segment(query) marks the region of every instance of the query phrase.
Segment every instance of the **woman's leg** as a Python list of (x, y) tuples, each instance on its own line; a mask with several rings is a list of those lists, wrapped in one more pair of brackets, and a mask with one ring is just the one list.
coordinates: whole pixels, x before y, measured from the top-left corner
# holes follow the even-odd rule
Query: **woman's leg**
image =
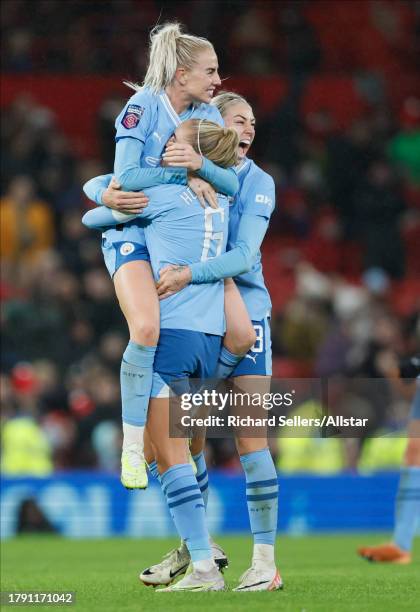
[[(265, 580), (267, 584), (261, 584), (262, 590), (274, 590), (279, 588), (283, 585), (275, 563), (275, 544), (277, 529), (278, 507), (278, 483), (276, 469), (268, 445), (265, 427), (260, 430), (255, 432), (254, 438), (237, 435), (235, 439), (241, 463), (245, 473), (247, 502), (250, 525), (254, 540), (252, 566), (259, 575), (250, 576), (239, 585), (238, 590), (254, 590), (252, 583), (261, 579), (261, 583)], [(270, 391), (270, 376), (242, 376), (234, 378), (235, 389), (239, 389), (241, 393), (257, 394), (261, 396)], [(257, 416), (255, 407), (250, 406), (247, 410), (248, 414)]]
[(114, 276), (115, 291), (122, 311), (129, 327), (130, 339), (123, 356), (121, 366), (121, 388), (123, 431), (122, 483), (128, 488), (144, 488), (147, 484), (147, 475), (144, 467), (143, 444), (143, 437), (152, 382), (153, 364), (159, 333), (159, 306), (153, 276), (148, 261), (137, 260), (128, 262), (119, 268)]
[(206, 523), (203, 499), (191, 465), (188, 460), (187, 449), (184, 438), (178, 438), (170, 437), (169, 418), (170, 403), (168, 399), (151, 398), (148, 419), (148, 429), (151, 443), (155, 449), (161, 485), (180, 537), (186, 542), (195, 569), (206, 572), (212, 571), (215, 567), (211, 551), (209, 535)]
[(215, 378), (224, 379), (229, 377), (237, 365), (255, 342), (256, 338), (256, 334), (239, 291), (232, 279), (225, 279), (225, 296), (224, 303), (226, 322), (226, 332), (216, 371), (214, 375)]
[[(226, 333), (214, 375), (214, 379), (226, 379), (231, 375), (236, 366), (256, 341), (256, 334), (237, 286), (232, 279), (225, 279), (225, 296), (224, 303), (226, 323)], [(197, 478), (202, 487), (208, 487), (207, 470), (204, 453), (205, 443), (205, 437), (194, 436), (191, 441), (190, 450), (197, 468)], [(208, 492), (203, 493), (207, 502)]]

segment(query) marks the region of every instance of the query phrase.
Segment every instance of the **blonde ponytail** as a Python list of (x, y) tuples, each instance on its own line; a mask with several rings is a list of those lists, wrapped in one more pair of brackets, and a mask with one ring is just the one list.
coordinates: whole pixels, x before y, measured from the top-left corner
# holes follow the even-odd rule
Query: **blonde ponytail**
[(191, 69), (196, 60), (197, 54), (206, 49), (213, 49), (212, 45), (207, 39), (183, 33), (181, 24), (174, 22), (170, 22), (153, 28), (150, 33), (149, 58), (148, 68), (142, 86), (131, 82), (123, 82), (128, 86), (137, 91), (142, 87), (148, 87), (155, 93), (169, 86), (174, 79), (177, 68), (181, 66), (187, 69)]
[(190, 143), (196, 151), (210, 160), (219, 166), (226, 168), (236, 165), (237, 161), (237, 152), (239, 141), (239, 137), (236, 131), (231, 128), (224, 128), (213, 122), (205, 120), (192, 119), (182, 123), (190, 128)]

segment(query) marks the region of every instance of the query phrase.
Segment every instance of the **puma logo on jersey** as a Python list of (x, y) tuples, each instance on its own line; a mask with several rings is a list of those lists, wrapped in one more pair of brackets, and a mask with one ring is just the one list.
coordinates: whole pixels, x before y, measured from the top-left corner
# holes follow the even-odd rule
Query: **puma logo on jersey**
[(256, 366), (256, 363), (257, 355), (254, 356), (247, 354), (246, 353), (245, 358), (251, 359), (254, 363)]
[(162, 136), (157, 132), (153, 132), (153, 136), (159, 141), (160, 144), (162, 141)]

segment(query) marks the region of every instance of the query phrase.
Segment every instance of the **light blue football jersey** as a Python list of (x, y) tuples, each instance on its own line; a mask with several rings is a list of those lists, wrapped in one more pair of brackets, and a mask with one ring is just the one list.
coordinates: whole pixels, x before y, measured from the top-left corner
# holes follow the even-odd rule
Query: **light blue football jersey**
[(132, 96), (116, 119), (115, 125), (116, 129), (116, 140), (127, 137), (138, 139), (143, 143), (144, 147), (140, 161), (140, 167), (156, 167), (160, 165), (166, 143), (180, 124), (188, 119), (206, 119), (223, 126), (224, 122), (217, 108), (208, 104), (200, 104), (192, 106), (180, 115), (176, 113), (167, 95), (163, 90), (159, 94), (154, 94), (146, 86)]
[[(226, 251), (229, 211), (229, 205), (227, 196), (218, 194), (219, 208), (215, 209), (208, 207), (203, 209), (194, 193), (187, 186), (173, 185), (161, 185), (144, 190), (150, 200), (142, 215), (146, 242), (155, 279), (159, 279), (159, 271), (169, 264), (185, 265), (215, 257)], [(160, 301), (161, 328), (182, 329), (219, 335), (223, 335), (225, 330), (224, 305), (224, 281), (199, 285), (189, 285), (175, 295)]]
[[(244, 163), (236, 169), (240, 184), (240, 188), (229, 210), (229, 233), (227, 250), (234, 248), (236, 241), (240, 219), (242, 214), (262, 216), (269, 220), (275, 206), (275, 185), (271, 176), (265, 172), (250, 159), (245, 159)], [(264, 281), (261, 259), (261, 252), (259, 251), (251, 270), (234, 278), (245, 304), (251, 320), (258, 321), (271, 313), (271, 300)]]
[[(140, 167), (157, 167), (161, 165), (161, 159), (167, 142), (179, 125), (187, 119), (203, 119), (211, 121), (223, 126), (224, 122), (218, 109), (210, 104), (199, 104), (192, 106), (181, 115), (177, 114), (164, 90), (157, 94), (152, 93), (150, 89), (146, 87), (133, 94), (115, 120), (116, 140), (123, 138), (133, 138), (141, 141), (144, 145), (140, 160)], [(144, 233), (137, 221), (133, 221), (126, 224), (123, 230), (124, 236), (113, 227), (103, 234), (111, 242), (117, 241), (121, 239), (145, 244)]]

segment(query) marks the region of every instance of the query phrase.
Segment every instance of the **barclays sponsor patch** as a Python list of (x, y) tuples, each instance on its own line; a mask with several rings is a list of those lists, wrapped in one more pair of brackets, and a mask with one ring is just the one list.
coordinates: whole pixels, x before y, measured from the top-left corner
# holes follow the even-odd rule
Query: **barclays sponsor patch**
[(144, 108), (138, 105), (133, 104), (129, 104), (121, 121), (122, 125), (127, 129), (135, 128), (138, 124), (144, 112)]

